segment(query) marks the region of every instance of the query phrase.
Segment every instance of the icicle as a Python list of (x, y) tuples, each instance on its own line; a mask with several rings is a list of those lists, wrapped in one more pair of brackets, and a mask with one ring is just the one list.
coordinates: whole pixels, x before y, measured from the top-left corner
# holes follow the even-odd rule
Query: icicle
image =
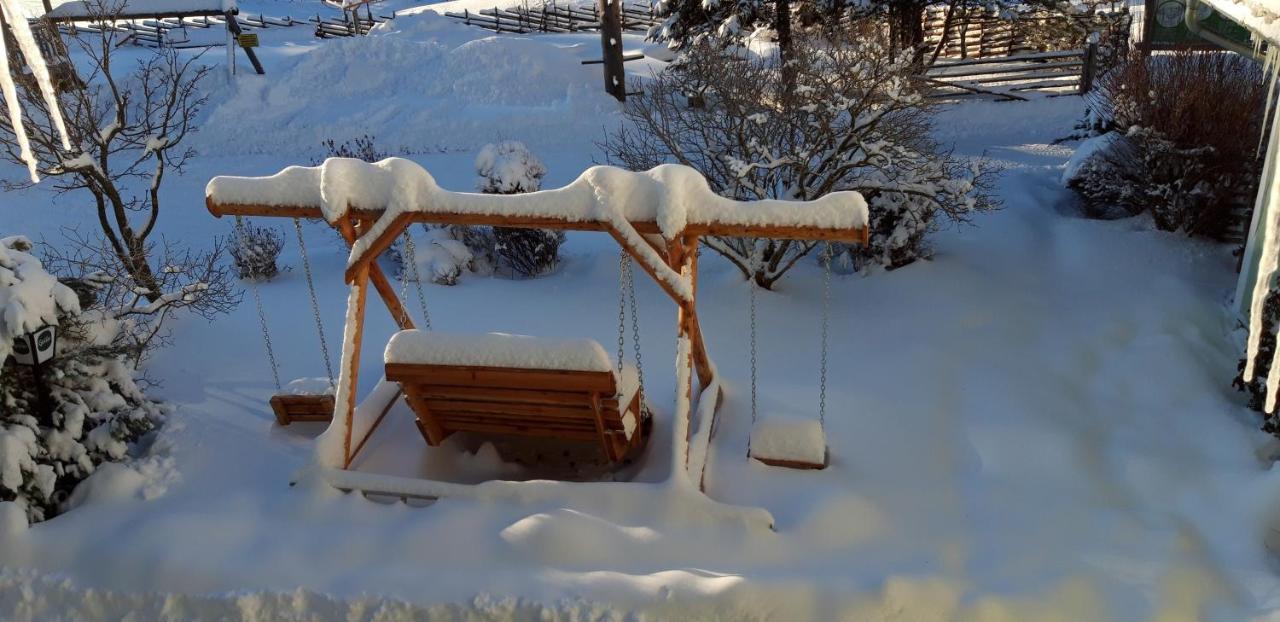
[(49, 112), (49, 116), (61, 138), (63, 148), (70, 151), (71, 145), (69, 137), (61, 111), (56, 91), (49, 72), (47, 64), (40, 51), (38, 44), (27, 20), (23, 14), (18, 0), (0, 0), (0, 7), (8, 17), (8, 22), (23, 55), (37, 83)]
[[(1277, 159), (1280, 155), (1280, 123), (1273, 122), (1268, 146), (1267, 163), (1264, 178), (1265, 186), (1260, 189), (1260, 197), (1255, 209), (1263, 209), (1265, 216), (1262, 250), (1250, 303), (1250, 326), (1246, 356), (1246, 364), (1243, 376), (1245, 381), (1252, 381), (1256, 374), (1256, 358), (1260, 345), (1265, 301), (1271, 291), (1271, 285), (1280, 262), (1280, 177), (1277, 173)], [(1277, 391), (1280, 387), (1280, 367), (1273, 367), (1267, 382), (1267, 397), (1265, 410), (1269, 412), (1275, 409)], [(1280, 69), (1280, 63), (1276, 63), (1276, 53), (1271, 51), (1267, 68), (1274, 80)], [(1273, 357), (1272, 366), (1276, 365), (1280, 358)]]
[[(1280, 51), (1274, 47), (1269, 49), (1265, 57), (1263, 71), (1270, 74), (1270, 83), (1265, 101), (1264, 120), (1271, 118), (1276, 96), (1276, 89), (1280, 76), (1280, 71), (1273, 71), (1280, 59)], [(1265, 146), (1265, 142), (1267, 134), (1265, 130), (1260, 133), (1259, 143), (1257, 151), (1260, 156)], [(1261, 45), (1259, 41), (1254, 47), (1258, 47)]]
[(15, 85), (8, 61), (7, 45), (4, 37), (0, 33), (0, 90), (3, 94), (14, 134), (19, 147), (20, 157), (27, 164), (30, 177), (33, 183), (39, 182), (38, 163), (31, 149), (29, 139), (26, 133), (22, 116), (22, 112)]

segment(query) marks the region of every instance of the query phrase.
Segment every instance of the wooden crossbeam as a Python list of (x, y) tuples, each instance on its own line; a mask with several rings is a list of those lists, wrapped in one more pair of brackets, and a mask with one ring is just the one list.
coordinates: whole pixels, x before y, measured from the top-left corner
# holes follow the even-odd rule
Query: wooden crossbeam
[[(517, 228), (537, 228), (558, 230), (606, 232), (611, 225), (607, 221), (562, 219), (553, 217), (416, 211), (406, 213), (406, 224), (421, 223), (445, 225), (494, 226)], [(803, 226), (769, 225), (747, 225), (723, 223), (689, 223), (684, 232), (688, 234), (727, 237), (751, 237), (853, 243), (867, 243), (869, 236), (867, 228), (837, 229)], [(320, 208), (307, 206), (218, 203), (208, 196), (205, 204), (209, 212), (217, 217), (238, 215), (245, 216), (323, 219), (324, 215)], [(632, 226), (641, 234), (662, 234), (656, 221), (632, 221)], [(384, 213), (380, 210), (352, 208), (347, 213), (359, 219), (376, 219)], [(393, 228), (389, 226), (383, 235), (388, 235)]]

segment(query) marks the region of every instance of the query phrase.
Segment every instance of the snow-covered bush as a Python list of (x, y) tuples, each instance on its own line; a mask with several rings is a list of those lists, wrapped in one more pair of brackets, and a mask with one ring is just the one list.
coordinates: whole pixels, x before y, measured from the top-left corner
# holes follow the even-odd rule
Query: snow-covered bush
[(1065, 182), (1081, 196), (1086, 214), (1097, 218), (1150, 213), (1158, 228), (1217, 238), (1230, 237), (1243, 225), (1239, 207), (1250, 205), (1257, 188), (1261, 164), (1256, 152), (1264, 111), (1265, 89), (1262, 70), (1255, 62), (1235, 54), (1182, 51), (1171, 54), (1146, 57), (1136, 52), (1102, 80), (1090, 101), (1092, 123), (1110, 131), (1102, 149), (1091, 143), (1089, 157), (1078, 158)]
[(372, 163), (387, 159), (391, 154), (378, 146), (374, 137), (369, 135), (365, 135), (361, 137), (340, 143), (332, 139), (327, 139), (321, 143), (326, 152), (326, 157), (352, 158)]
[[(900, 266), (924, 254), (927, 234), (941, 224), (941, 216), (959, 223), (997, 204), (987, 190), (994, 168), (984, 159), (966, 160), (955, 157), (931, 137), (933, 109), (913, 78), (911, 53), (891, 54), (879, 29), (863, 28), (828, 39), (809, 36), (798, 40), (785, 73), (773, 57), (756, 57), (738, 50), (701, 43), (688, 50), (664, 72), (644, 85), (645, 96), (629, 100), (625, 113), (628, 123), (607, 138), (603, 147), (611, 162), (638, 171), (670, 161), (689, 165), (704, 175), (714, 192), (739, 200), (779, 199), (808, 201), (838, 190), (860, 191), (871, 205), (872, 239), (868, 249), (842, 248), (838, 263), (857, 270), (872, 264)], [(769, 287), (816, 245), (797, 241), (709, 237), (705, 242), (763, 287)], [(689, 105), (695, 96), (703, 105)]]
[(542, 162), (528, 150), (524, 144), (516, 141), (505, 141), (500, 143), (485, 145), (480, 151), (475, 161), (477, 175), (476, 186), (478, 191), (490, 194), (514, 194), (532, 192), (540, 189), (542, 180), (547, 171)]
[[(46, 519), (58, 513), (71, 490), (100, 464), (125, 458), (131, 444), (158, 424), (165, 410), (146, 396), (138, 386), (126, 354), (102, 336), (117, 326), (115, 318), (99, 309), (82, 308), (76, 291), (55, 279), (31, 253), (31, 242), (21, 237), (0, 238), (0, 502), (13, 501), (23, 508), (31, 522)], [(59, 326), (56, 357), (41, 367), (53, 406), (51, 417), (42, 412), (33, 367), (19, 366), (9, 355), (14, 338), (48, 323)]]
[[(514, 274), (524, 277), (538, 276), (552, 270), (558, 261), (558, 251), (565, 238), (563, 232), (550, 230), (494, 227), (490, 230), (477, 227), (455, 229), (455, 237), (465, 243), (479, 257), (495, 257), (499, 265), (507, 267)], [(477, 176), (476, 187), (481, 192), (492, 194), (513, 194), (538, 191), (546, 172), (545, 165), (520, 142), (506, 141), (483, 146), (475, 162)]]
[(444, 228), (428, 229), (424, 227), (426, 235), (415, 242), (415, 258), (418, 268), (418, 274), (436, 284), (452, 286), (456, 285), (464, 270), (474, 270), (474, 257), (470, 248), (462, 241), (454, 238), (451, 230)]
[(283, 233), (278, 229), (254, 226), (246, 224), (243, 229), (236, 232), (230, 252), (232, 256), (241, 279), (269, 280), (275, 277), (280, 270), (277, 260), (283, 248), (284, 242)]

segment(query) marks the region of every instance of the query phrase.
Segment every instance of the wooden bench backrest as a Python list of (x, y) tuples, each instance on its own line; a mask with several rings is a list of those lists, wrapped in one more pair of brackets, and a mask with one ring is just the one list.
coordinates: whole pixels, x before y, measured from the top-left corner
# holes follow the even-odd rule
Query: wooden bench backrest
[(597, 410), (604, 428), (610, 431), (624, 430), (616, 392), (616, 378), (612, 372), (537, 370), (509, 368), (391, 363), (386, 366), (386, 379), (398, 382), (403, 386), (412, 406), (422, 419), (424, 414), (446, 434), (455, 431), (519, 434), (589, 440), (599, 438)]

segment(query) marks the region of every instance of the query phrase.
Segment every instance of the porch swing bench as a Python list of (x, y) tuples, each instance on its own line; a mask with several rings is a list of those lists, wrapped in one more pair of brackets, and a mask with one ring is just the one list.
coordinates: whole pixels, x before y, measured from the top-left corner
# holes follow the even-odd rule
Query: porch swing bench
[(604, 349), (595, 340), (537, 338), (505, 334), (459, 335), (406, 329), (393, 335), (384, 352), (386, 379), (400, 384), (426, 442), (434, 448), (455, 432), (597, 443), (609, 464), (624, 463), (643, 451), (652, 425), (644, 403), (637, 368), (629, 365), (614, 367)]

